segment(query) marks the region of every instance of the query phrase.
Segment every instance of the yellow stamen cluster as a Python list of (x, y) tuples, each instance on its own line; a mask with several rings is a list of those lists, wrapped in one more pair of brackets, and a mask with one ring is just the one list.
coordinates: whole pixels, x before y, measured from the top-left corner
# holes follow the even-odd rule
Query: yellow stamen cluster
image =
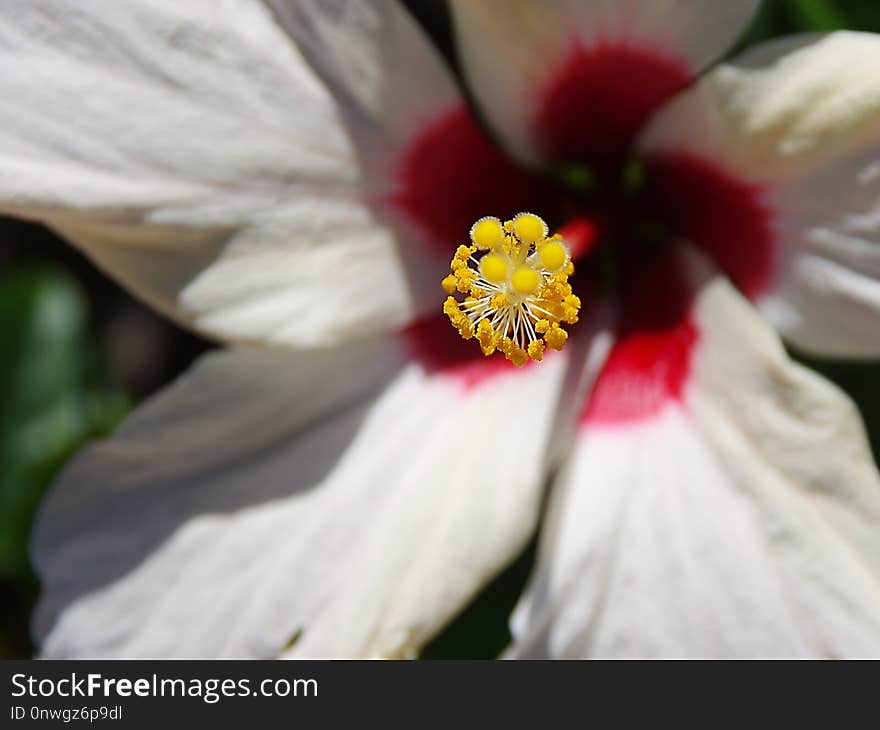
[[(568, 247), (559, 235), (548, 236), (548, 227), (540, 217), (531, 213), (521, 213), (505, 223), (494, 217), (484, 217), (473, 225), (470, 232), (470, 245), (459, 245), (450, 264), (452, 273), (443, 279), (442, 287), (449, 294), (442, 309), (464, 339), (476, 339), (486, 357), (498, 351), (517, 366), (522, 366), (529, 360), (542, 361), (546, 347), (560, 351), (569, 337), (562, 325), (577, 323), (581, 302), (573, 293), (568, 281), (574, 270)], [(455, 298), (455, 293), (465, 296), (462, 302)]]

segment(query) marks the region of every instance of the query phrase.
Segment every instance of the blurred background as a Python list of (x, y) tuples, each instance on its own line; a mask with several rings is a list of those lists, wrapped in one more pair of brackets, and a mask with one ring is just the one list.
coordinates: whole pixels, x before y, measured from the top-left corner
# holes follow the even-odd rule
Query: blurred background
[[(57, 471), (82, 445), (111, 431), (137, 403), (186, 369), (193, 359), (213, 345), (178, 328), (146, 308), (95, 269), (82, 255), (43, 227), (0, 216), (0, 659), (32, 656), (28, 621), (39, 587), (29, 565), (27, 547), (32, 520), (41, 497)], [(500, 577), (423, 653), (428, 657), (489, 658), (497, 655), (508, 639), (506, 620), (528, 573), (534, 550), (530, 549)], [(742, 45), (781, 35), (845, 28), (880, 32), (880, 0), (767, 0)], [(880, 450), (880, 364), (829, 364), (792, 355), (837, 383), (856, 401), (865, 419), (876, 458)], [(411, 0), (406, 4), (454, 65), (446, 10), (439, 0)]]

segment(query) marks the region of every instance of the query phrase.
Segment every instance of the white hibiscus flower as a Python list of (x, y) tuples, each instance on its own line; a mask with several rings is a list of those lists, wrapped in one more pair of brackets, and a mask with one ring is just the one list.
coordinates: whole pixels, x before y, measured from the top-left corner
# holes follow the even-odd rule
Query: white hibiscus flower
[[(880, 348), (880, 37), (850, 32), (771, 42), (696, 77), (735, 42), (757, 1), (456, 2), (452, 14), (464, 71), (490, 132), (483, 131), (439, 57), (406, 12), (391, 0), (19, 1), (0, 6), (0, 92), (9, 102), (0, 111), (0, 210), (49, 225), (141, 297), (180, 322), (229, 343), (136, 411), (113, 437), (86, 450), (67, 468), (46, 501), (35, 531), (33, 553), (44, 587), (34, 629), (46, 656), (277, 656), (293, 635), (292, 656), (412, 656), (523, 549), (539, 522), (545, 489), (551, 485), (535, 572), (514, 616), (512, 657), (877, 655), (880, 651), (880, 484), (855, 407), (837, 389), (788, 359), (773, 326), (794, 345), (824, 356), (876, 356)], [(519, 369), (460, 340), (440, 314), (449, 256), (481, 215), (511, 216), (524, 209), (540, 214), (569, 241), (578, 273), (571, 283), (584, 306), (565, 349)]]

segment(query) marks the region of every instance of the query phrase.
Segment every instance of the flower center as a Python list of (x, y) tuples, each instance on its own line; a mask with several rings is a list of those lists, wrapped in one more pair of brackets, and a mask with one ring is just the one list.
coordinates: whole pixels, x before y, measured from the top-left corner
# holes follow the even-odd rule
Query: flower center
[[(568, 280), (574, 271), (569, 247), (559, 234), (550, 236), (547, 225), (541, 217), (531, 213), (520, 213), (506, 222), (491, 216), (481, 218), (470, 228), (470, 245), (459, 245), (451, 262), (451, 274), (442, 280), (442, 286), (449, 295), (443, 306), (443, 311), (464, 339), (476, 339), (486, 357), (498, 351), (518, 367), (530, 360), (541, 361), (546, 347), (561, 351), (569, 335), (561, 324), (574, 324), (578, 319), (580, 299), (572, 293)], [(464, 296), (457, 299), (454, 293)]]

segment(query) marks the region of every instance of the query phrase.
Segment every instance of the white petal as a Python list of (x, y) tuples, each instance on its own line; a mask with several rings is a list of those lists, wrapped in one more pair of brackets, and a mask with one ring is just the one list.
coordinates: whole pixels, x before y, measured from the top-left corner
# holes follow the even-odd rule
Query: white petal
[(286, 29), (262, 3), (238, 1), (180, 3), (172, 0), (90, 1), (75, 5), (57, 0), (36, 2), (6, 2), (0, 10), (0, 94), (11, 101), (0, 110), (0, 211), (42, 221), (80, 246), (101, 266), (159, 309), (212, 335), (306, 346), (398, 326), (429, 303), (421, 279), (439, 275), (436, 260), (384, 206), (383, 201), (397, 189), (392, 164), (423, 126), (461, 102), (450, 76), (411, 19), (396, 3), (278, 2)]
[(540, 366), (496, 372), (482, 379), (426, 370), (414, 362), (402, 366), (397, 345), (382, 341), (314, 354), (243, 350), (208, 355), (185, 377), (140, 408), (111, 439), (89, 448), (69, 466), (43, 506), (35, 534), (33, 555), (45, 590), (36, 614), (35, 632), (47, 656), (227, 656), (270, 657), (279, 655), (288, 639), (301, 632), (291, 654), (312, 657), (406, 656), (416, 651), (522, 548), (534, 529), (545, 480), (544, 459), (567, 357), (549, 357)]
[(542, 540), (537, 571), (516, 614), (514, 657), (659, 656), (877, 656), (880, 652), (880, 481), (855, 407), (839, 390), (788, 359), (777, 338), (727, 282), (717, 277), (699, 291), (693, 315), (699, 335), (683, 400), (669, 403), (654, 417), (623, 424), (586, 420), (577, 449), (552, 498), (550, 516)]
[[(548, 0), (544, 2), (497, 0), (482, 2), (452, 0), (455, 30), (466, 74), (485, 113), (498, 134), (520, 158), (533, 161), (564, 156), (564, 161), (596, 162), (592, 159), (573, 160), (594, 135), (624, 135), (623, 145), (663, 99), (686, 84), (734, 42), (757, 8), (758, 0), (734, 0), (722, 3), (693, 2), (689, 0), (615, 0)], [(547, 118), (569, 117), (572, 125), (583, 135), (581, 141), (553, 138), (564, 134), (558, 124), (544, 124)], [(550, 92), (563, 73), (569, 75), (564, 99)], [(597, 152), (611, 140), (600, 139)]]
[(842, 32), (821, 37), (811, 36), (770, 42), (711, 72), (700, 84), (680, 97), (659, 115), (641, 143), (648, 155), (686, 156), (711, 161), (716, 167), (760, 190), (772, 224), (773, 273), (756, 298), (765, 314), (793, 344), (818, 354), (841, 356), (875, 356), (880, 354), (880, 35)]

